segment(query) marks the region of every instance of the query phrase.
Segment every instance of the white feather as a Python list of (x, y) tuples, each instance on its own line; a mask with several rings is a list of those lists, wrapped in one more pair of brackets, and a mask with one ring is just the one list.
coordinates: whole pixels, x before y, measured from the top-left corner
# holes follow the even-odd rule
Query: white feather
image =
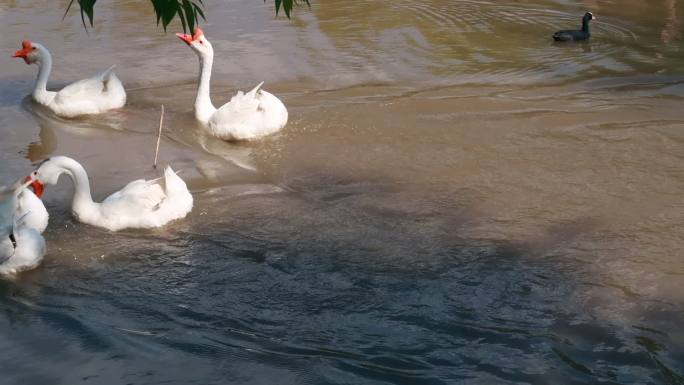
[[(41, 234), (46, 228), (48, 220), (47, 211), (39, 198), (32, 192), (26, 188), (27, 184), (19, 181), (11, 188), (0, 192), (0, 220), (2, 224), (0, 231), (0, 275), (12, 275), (22, 271), (32, 269), (39, 265), (46, 253), (46, 246), (45, 241)], [(10, 239), (10, 233), (14, 238), (14, 244)]]

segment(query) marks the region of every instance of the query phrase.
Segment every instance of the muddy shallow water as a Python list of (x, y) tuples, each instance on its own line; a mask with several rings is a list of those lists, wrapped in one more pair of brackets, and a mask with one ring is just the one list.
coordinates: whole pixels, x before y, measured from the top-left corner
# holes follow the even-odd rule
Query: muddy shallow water
[[(47, 232), (48, 254), (40, 268), (0, 282), (0, 365), (5, 383), (30, 384), (345, 384), (560, 383), (684, 384), (684, 202), (684, 151), (684, 1), (409, 1), (356, 3), (338, 0), (313, 2), (311, 10), (297, 8), (293, 20), (274, 18), (271, 2), (207, 1), (209, 21), (202, 27), (216, 50), (212, 86), (215, 104), (265, 79), (265, 89), (279, 96), (290, 110), (290, 121), (283, 132), (258, 142), (232, 145), (201, 134), (192, 117), (198, 59), (174, 35), (155, 27), (151, 5), (131, 0), (97, 4), (95, 27), (86, 35), (76, 14), (61, 19), (66, 2), (0, 0), (0, 158), (0, 180), (5, 183), (29, 172), (34, 163), (56, 153), (79, 159), (88, 170), (97, 200), (133, 179), (158, 175), (151, 166), (161, 103), (168, 111), (159, 160), (180, 169), (196, 200), (191, 216), (159, 230), (111, 233), (74, 222), (69, 211), (70, 184), (66, 179), (46, 191), (45, 201), (52, 218)], [(28, 99), (37, 69), (10, 57), (25, 37), (48, 46), (54, 57), (53, 88), (112, 65), (129, 90), (125, 109), (102, 116), (73, 120), (58, 119)], [(585, 9), (595, 13), (590, 43), (554, 45), (549, 36), (554, 30), (577, 27)]]

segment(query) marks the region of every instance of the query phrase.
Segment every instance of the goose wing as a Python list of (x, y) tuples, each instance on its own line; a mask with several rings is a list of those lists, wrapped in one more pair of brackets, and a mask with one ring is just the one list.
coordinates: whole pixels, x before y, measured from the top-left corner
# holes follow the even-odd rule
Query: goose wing
[(244, 123), (259, 111), (259, 107), (261, 102), (257, 95), (258, 91), (263, 84), (262, 82), (246, 94), (240, 91), (232, 97), (230, 101), (219, 108), (212, 117), (212, 120), (221, 125), (238, 125)]
[(113, 72), (114, 66), (89, 78), (77, 81), (68, 85), (58, 92), (55, 98), (56, 102), (64, 101), (66, 99), (73, 99), (88, 98), (100, 94), (107, 91), (107, 86)]
[(156, 210), (166, 198), (165, 194), (159, 179), (148, 181), (142, 179), (131, 182), (120, 190), (112, 194), (103, 201), (103, 205), (110, 207), (115, 207), (119, 210), (124, 211), (133, 211), (140, 215), (140, 210), (145, 211)]

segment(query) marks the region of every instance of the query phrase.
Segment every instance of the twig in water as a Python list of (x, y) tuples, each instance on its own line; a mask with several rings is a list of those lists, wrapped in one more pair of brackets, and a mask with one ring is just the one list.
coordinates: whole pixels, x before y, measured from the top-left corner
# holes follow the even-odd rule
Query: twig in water
[(157, 138), (155, 154), (153, 166), (156, 170), (160, 142), (162, 131), (163, 124), (164, 110), (164, 106), (162, 103), (161, 108), (161, 112), (159, 126), (158, 138)]

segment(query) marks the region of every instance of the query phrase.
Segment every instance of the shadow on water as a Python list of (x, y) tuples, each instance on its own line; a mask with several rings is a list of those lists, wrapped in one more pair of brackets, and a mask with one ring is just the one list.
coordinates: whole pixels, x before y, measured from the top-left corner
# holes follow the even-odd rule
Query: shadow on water
[[(542, 223), (533, 237), (498, 237), (496, 225), (488, 236), (473, 236), (472, 229), (497, 216), (482, 209), (487, 198), (481, 179), (492, 178), (494, 187), (507, 186), (505, 206), (512, 205), (516, 185), (482, 167), (470, 170), (479, 184), (468, 183), (469, 169), (459, 160), (457, 174), (428, 178), (427, 168), (455, 170), (442, 149), (439, 166), (428, 162), (409, 177), (378, 168), (376, 154), (383, 151), (419, 154), (413, 159), (399, 159), (391, 166), (402, 169), (431, 159), (419, 146), (420, 136), (410, 134), (412, 148), (402, 147), (403, 138), (387, 138), (362, 123), (361, 136), (344, 138), (355, 151), (345, 158), (329, 160), (327, 146), (339, 146), (338, 137), (319, 141), (299, 158), (300, 150), (285, 161), (298, 172), (273, 170), (257, 177), (231, 178), (228, 186), (191, 178), (197, 204), (189, 218), (157, 231), (111, 233), (76, 223), (70, 216), (66, 194), (46, 192), (52, 230), (46, 234), (51, 253), (42, 266), (13, 282), (1, 283), (0, 326), (9, 332), (0, 337), (0, 348), (8, 354), (1, 365), (9, 381), (26, 384), (129, 383), (223, 384), (228, 379), (236, 383), (390, 383), (394, 384), (507, 383), (679, 383), (682, 374), (681, 313), (676, 306), (645, 298), (610, 275), (595, 244), (583, 250), (583, 239), (603, 235), (605, 223), (592, 212)], [(139, 160), (123, 159), (133, 170), (111, 168), (112, 143), (138, 151), (143, 160), (153, 139), (157, 116), (146, 113), (155, 109), (139, 105), (133, 111), (140, 132), (104, 129), (82, 138), (56, 119), (37, 117), (41, 130), (56, 135), (60, 149), (82, 153), (99, 173), (97, 197), (129, 180)], [(265, 144), (240, 146), (212, 143), (221, 151), (241, 150), (269, 156), (287, 146), (304, 144), (295, 129)], [(187, 112), (169, 113), (168, 146), (188, 140)], [(570, 137), (562, 146), (586, 136), (599, 135), (622, 134), (623, 130), (586, 128), (556, 130), (543, 138)], [(385, 108), (417, 108), (420, 92), (393, 98), (371, 97)], [(424, 91), (435, 102), (423, 108), (439, 112), (439, 103), (454, 97), (451, 87)], [(187, 157), (182, 150), (165, 155), (194, 168), (203, 151)], [(619, 299), (632, 305), (612, 318), (603, 310)], [(330, 91), (345, 94), (357, 104), (367, 105), (358, 88)], [(553, 196), (573, 187), (564, 173), (559, 183), (544, 177), (544, 185), (562, 184)], [(336, 129), (346, 129), (346, 104), (334, 119)], [(471, 147), (467, 133), (447, 146), (458, 149)], [(488, 108), (500, 93), (483, 91)], [(521, 227), (524, 215), (517, 216), (504, 227)], [(524, 91), (505, 100), (505, 104), (525, 99)], [(488, 145), (502, 136), (498, 130)], [(533, 94), (535, 104), (545, 95)], [(498, 154), (505, 159), (505, 146)]]
[[(460, 236), (461, 229), (480, 221), (476, 212), (459, 203), (459, 196), (471, 194), (447, 187), (428, 198), (407, 184), (328, 176), (287, 186), (284, 193), (224, 197), (211, 203), (232, 207), (231, 216), (214, 223), (201, 222), (202, 202), (189, 220), (155, 232), (113, 234), (74, 223), (59, 209), (53, 209), (58, 233), (49, 235), (51, 245), (77, 260), (51, 260), (16, 282), (1, 282), (3, 327), (13, 331), (0, 338), (0, 345), (8, 351), (4, 365), (15, 366), (9, 378), (20, 383), (66, 383), (77, 378), (84, 383), (113, 384), (124, 378), (139, 378), (134, 383), (220, 383), (230, 382), (337, 383), (445, 384), (457, 382), (482, 383), (652, 383), (681, 381), (679, 337), (658, 331), (661, 327), (670, 330), (683, 319), (680, 313), (669, 310), (655, 312), (648, 308), (634, 320), (600, 320), (581, 286), (602, 280), (601, 272), (574, 262), (564, 251), (582, 237), (595, 231), (597, 224), (585, 218), (553, 225), (536, 239), (518, 243), (470, 239)], [(22, 357), (46, 358), (66, 349), (71, 353), (53, 365), (34, 367), (27, 373), (20, 371)], [(85, 360), (89, 363), (73, 374), (63, 372), (63, 367)], [(94, 239), (87, 250), (79, 249), (78, 236)], [(48, 350), (22, 341), (40, 336)]]

